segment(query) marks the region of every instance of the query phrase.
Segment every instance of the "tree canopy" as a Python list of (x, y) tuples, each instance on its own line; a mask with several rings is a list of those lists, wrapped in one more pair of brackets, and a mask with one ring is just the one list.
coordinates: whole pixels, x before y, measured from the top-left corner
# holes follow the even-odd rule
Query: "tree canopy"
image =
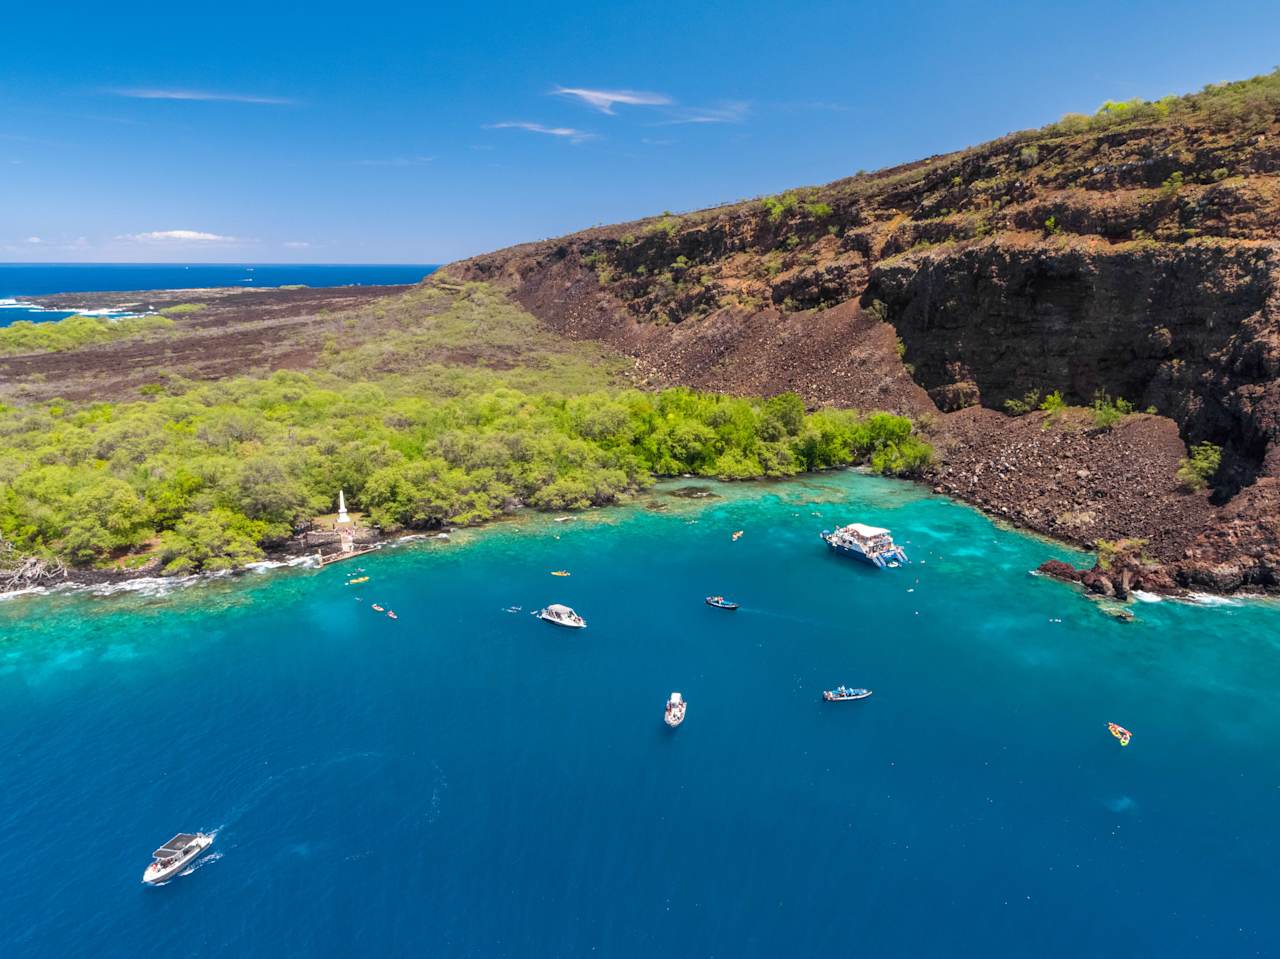
[(902, 416), (831, 409), (809, 413), (794, 393), (763, 400), (731, 397), (679, 388), (654, 393), (613, 389), (581, 393), (531, 392), (499, 384), (460, 395), (426, 395), (398, 380), (349, 382), (331, 373), (279, 372), (265, 378), (240, 378), (199, 385), (177, 383), (143, 401), (70, 407), (62, 402), (0, 410), (0, 535), (23, 552), (59, 557), (76, 564), (101, 564), (129, 554), (158, 554), (167, 573), (229, 568), (261, 557), (263, 547), (284, 540), (335, 504), (338, 490), (383, 528), (424, 528), (482, 522), (523, 505), (559, 511), (611, 503), (650, 484), (655, 476), (686, 474), (735, 480), (789, 474), (863, 461), (882, 473), (911, 474), (925, 467), (932, 452)]

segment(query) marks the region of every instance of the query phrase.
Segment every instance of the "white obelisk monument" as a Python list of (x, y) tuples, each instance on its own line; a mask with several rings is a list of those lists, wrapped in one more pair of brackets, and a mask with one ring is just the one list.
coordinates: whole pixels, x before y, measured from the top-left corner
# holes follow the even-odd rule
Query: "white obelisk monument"
[(337, 520), (337, 524), (350, 524), (351, 521), (346, 508), (344, 491), (340, 489), (339, 498), (339, 506)]

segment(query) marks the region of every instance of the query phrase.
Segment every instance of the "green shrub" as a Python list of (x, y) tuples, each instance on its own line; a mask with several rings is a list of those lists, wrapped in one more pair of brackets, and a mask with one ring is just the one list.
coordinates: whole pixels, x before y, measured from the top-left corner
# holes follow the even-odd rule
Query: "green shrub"
[(1020, 399), (1011, 398), (1006, 400), (1003, 405), (1005, 412), (1013, 416), (1020, 416), (1028, 414), (1039, 407), (1041, 403), (1042, 391), (1038, 389), (1031, 389)]
[(799, 201), (797, 194), (792, 190), (782, 194), (765, 198), (761, 201), (761, 205), (767, 215), (770, 222), (776, 223), (780, 221), (783, 216), (797, 208)]
[(1161, 195), (1167, 199), (1173, 199), (1179, 194), (1184, 185), (1184, 175), (1179, 171), (1172, 173), (1162, 184), (1161, 189)]
[[(202, 311), (206, 308), (206, 304), (192, 303), (185, 303), (164, 307), (159, 312), (165, 316), (174, 316), (189, 315)], [(302, 289), (302, 286), (292, 286), (290, 287), (281, 287), (281, 289)]]
[(1039, 405), (1039, 409), (1052, 415), (1060, 413), (1067, 408), (1067, 404), (1060, 390), (1054, 390), (1053, 392), (1046, 395)]
[(1094, 428), (1100, 430), (1110, 430), (1126, 416), (1134, 412), (1134, 405), (1120, 397), (1112, 398), (1106, 391), (1099, 390), (1095, 395), (1092, 407)]
[(1097, 553), (1097, 564), (1103, 571), (1108, 571), (1120, 561), (1125, 560), (1136, 560), (1140, 562), (1149, 562), (1148, 558), (1141, 552), (1148, 541), (1138, 538), (1127, 538), (1112, 541), (1100, 539), (1095, 542), (1095, 546)]
[(821, 220), (831, 216), (833, 211), (831, 207), (827, 203), (821, 202), (811, 202), (805, 204), (805, 209), (808, 214), (815, 219)]
[(1189, 448), (1190, 456), (1181, 460), (1176, 476), (1186, 490), (1193, 492), (1203, 490), (1220, 467), (1222, 451), (1221, 447), (1206, 441)]
[(1046, 235), (1052, 236), (1061, 234), (1062, 230), (1056, 219), (1056, 216), (1052, 215), (1044, 221), (1044, 228)]

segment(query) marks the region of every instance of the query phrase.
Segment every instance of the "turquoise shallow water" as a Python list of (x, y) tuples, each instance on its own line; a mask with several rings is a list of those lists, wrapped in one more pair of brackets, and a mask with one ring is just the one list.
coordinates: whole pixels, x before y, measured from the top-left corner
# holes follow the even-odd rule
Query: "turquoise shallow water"
[[(1273, 900), (1280, 792), (1277, 609), (1273, 604), (1137, 604), (1135, 623), (1117, 623), (1072, 589), (1025, 572), (1067, 549), (997, 528), (973, 511), (903, 484), (847, 473), (782, 484), (715, 487), (723, 498), (695, 502), (654, 495), (663, 509), (600, 510), (563, 525), (539, 517), (382, 552), (363, 563), (370, 583), (346, 587), (353, 566), (252, 573), (162, 595), (58, 596), (0, 602), (0, 954), (11, 956), (353, 956), (799, 955), (852, 948), (865, 955), (1271, 955), (1280, 931)], [(852, 518), (889, 526), (915, 562), (882, 573), (829, 554), (816, 533)], [(217, 829), (216, 858), (162, 889), (139, 884), (149, 851), (177, 830)], [(526, 611), (555, 600), (577, 607), (591, 626), (574, 633), (535, 622)], [(819, 691), (842, 682), (876, 690), (865, 703), (822, 704)], [(673, 734), (660, 720), (671, 689), (689, 700), (688, 721)], [(744, 603), (733, 615), (703, 606), (710, 591)], [(1135, 733), (1122, 749), (1105, 728), (1112, 719)], [(400, 613), (395, 623), (368, 608), (376, 600)]]

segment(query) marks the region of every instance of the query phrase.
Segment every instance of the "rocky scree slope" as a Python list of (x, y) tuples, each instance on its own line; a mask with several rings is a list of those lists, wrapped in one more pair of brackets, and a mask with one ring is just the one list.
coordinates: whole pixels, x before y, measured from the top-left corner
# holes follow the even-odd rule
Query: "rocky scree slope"
[[(1127, 579), (1159, 588), (1276, 589), (1280, 584), (1280, 94), (1279, 73), (1155, 103), (1128, 102), (944, 156), (754, 201), (586, 231), (452, 263), (441, 276), (495, 282), (552, 328), (573, 337), (603, 340), (630, 353), (650, 380), (757, 394), (794, 389), (811, 402), (897, 410), (917, 417), (940, 450), (933, 485), (1022, 526), (1077, 543), (1124, 538), (1144, 539), (1145, 566)], [(1096, 430), (1087, 416), (1005, 415), (1005, 401), (1055, 390), (1079, 406), (1103, 392), (1157, 412), (1129, 415), (1114, 429)], [(1174, 476), (1187, 444), (1208, 441), (1223, 447), (1222, 465), (1206, 491), (1188, 492)]]

